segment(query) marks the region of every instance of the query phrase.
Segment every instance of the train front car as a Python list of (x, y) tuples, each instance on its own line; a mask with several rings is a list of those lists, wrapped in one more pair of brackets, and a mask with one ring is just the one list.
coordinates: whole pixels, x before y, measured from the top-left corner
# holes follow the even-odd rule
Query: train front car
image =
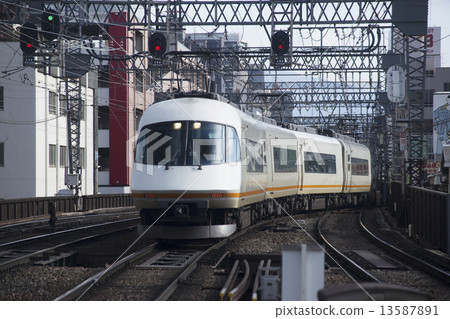
[(152, 237), (171, 239), (220, 238), (230, 236), (236, 229), (233, 212), (239, 205), (239, 197), (235, 195), (240, 193), (241, 177), (241, 164), (240, 147), (241, 121), (236, 108), (217, 100), (192, 97), (185, 97), (152, 104), (144, 113), (139, 126), (139, 136), (137, 141), (132, 179), (132, 191), (136, 207), (140, 209), (141, 221), (140, 231), (153, 224), (149, 232)]

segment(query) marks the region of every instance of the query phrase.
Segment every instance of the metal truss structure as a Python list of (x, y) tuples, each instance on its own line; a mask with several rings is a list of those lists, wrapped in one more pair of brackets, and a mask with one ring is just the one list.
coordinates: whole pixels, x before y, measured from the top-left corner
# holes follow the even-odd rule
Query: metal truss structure
[[(389, 139), (387, 145), (392, 145), (392, 156), (388, 156), (392, 166), (392, 180), (418, 186), (422, 184), (422, 166), (424, 158), (424, 145), (426, 145), (423, 128), (424, 116), (425, 63), (426, 61), (426, 37), (422, 36), (405, 36), (399, 29), (393, 28), (393, 52), (403, 58), (403, 67), (405, 68), (407, 76), (407, 94), (406, 103), (394, 105), (386, 115), (396, 123), (391, 127)], [(386, 165), (386, 169), (390, 169), (390, 165)]]
[(66, 184), (70, 184), (71, 187), (75, 189), (77, 196), (78, 194), (78, 188), (80, 181), (81, 168), (80, 143), (80, 137), (81, 129), (80, 124), (82, 117), (82, 115), (81, 82), (81, 78), (75, 78), (71, 79), (67, 78), (64, 83), (65, 85), (66, 98), (65, 102), (67, 109), (67, 115), (66, 113), (68, 132), (68, 142), (69, 158), (68, 175), (66, 175), (66, 179), (70, 176), (74, 179), (71, 181), (66, 181)]
[[(174, 16), (183, 24), (190, 25), (207, 26), (254, 25), (258, 26), (275, 24), (280, 25), (330, 25), (353, 24), (357, 22), (363, 24), (389, 23), (392, 17), (392, 1), (348, 0), (286, 1), (253, 0), (241, 1), (237, 0), (207, 1), (186, 0), (162, 1), (148, 1), (140, 0), (118, 1), (87, 0), (83, 1), (16, 1), (2, 1), (1, 8), (5, 16), (4, 20), (14, 23), (21, 23), (29, 3), (36, 2), (58, 5), (66, 23), (82, 24), (83, 22), (108, 23), (109, 14), (113, 12), (124, 12), (129, 19), (128, 26), (149, 26), (164, 27), (168, 25), (167, 17)], [(14, 7), (17, 3), (20, 7)]]
[[(420, 184), (423, 133), (420, 126), (423, 121), (424, 57), (423, 51), (425, 38), (418, 36), (407, 36), (394, 27), (393, 16), (393, 2), (398, 0), (323, 0), (305, 1), (279, 0), (252, 0), (236, 1), (212, 0), (136, 1), (65, 0), (43, 2), (45, 8), (54, 8), (61, 13), (61, 23), (65, 26), (62, 37), (84, 41), (88, 39), (82, 35), (81, 27), (96, 24), (103, 30), (107, 30), (110, 14), (119, 12), (125, 19), (118, 19), (119, 24), (138, 29), (180, 34), (193, 25), (206, 31), (213, 37), (216, 30), (239, 26), (259, 27), (269, 40), (275, 30), (289, 30), (292, 46), (284, 64), (273, 65), (269, 43), (266, 47), (228, 47), (213, 51), (204, 49), (190, 51), (172, 50), (168, 52), (162, 64), (155, 65), (149, 55), (137, 52), (125, 57), (130, 62), (126, 66), (129, 72), (145, 71), (151, 73), (152, 85), (156, 92), (162, 88), (163, 74), (170, 69), (181, 78), (191, 72), (199, 82), (197, 88), (208, 88), (207, 75), (216, 71), (229, 81), (241, 81), (239, 75), (241, 71), (265, 73), (267, 81), (263, 86), (257, 86), (249, 80), (243, 81), (240, 92), (221, 92), (233, 101), (262, 109), (278, 116), (280, 121), (291, 121), (297, 124), (334, 129), (340, 133), (352, 135), (372, 144), (372, 150), (376, 153), (380, 179), (386, 182), (391, 178), (396, 179), (404, 161), (409, 161), (411, 174), (410, 182)], [(408, 103), (402, 107), (389, 104), (380, 105), (379, 99), (385, 90), (385, 72), (382, 68), (382, 56), (390, 49), (405, 57), (404, 65), (408, 76)], [(0, 22), (21, 24), (33, 14), (29, 1), (0, 1)], [(407, 152), (400, 149), (399, 138), (407, 131)], [(336, 42), (329, 44), (326, 40), (330, 29)], [(292, 117), (287, 111), (298, 109), (298, 116)], [(72, 32), (74, 26), (79, 28), (78, 36)], [(380, 136), (380, 131), (391, 133)], [(379, 150), (380, 146), (385, 149), (384, 153)], [(311, 108), (315, 114), (307, 113)], [(406, 115), (398, 118), (399, 113)]]

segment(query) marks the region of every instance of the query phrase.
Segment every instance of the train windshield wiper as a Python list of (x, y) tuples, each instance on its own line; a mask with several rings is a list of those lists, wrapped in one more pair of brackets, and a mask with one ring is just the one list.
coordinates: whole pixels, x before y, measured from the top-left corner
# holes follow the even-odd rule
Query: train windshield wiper
[(177, 159), (178, 159), (178, 158), (180, 154), (181, 148), (178, 148), (173, 157), (170, 161), (165, 164), (165, 170), (168, 170), (169, 166), (172, 165), (173, 162)]

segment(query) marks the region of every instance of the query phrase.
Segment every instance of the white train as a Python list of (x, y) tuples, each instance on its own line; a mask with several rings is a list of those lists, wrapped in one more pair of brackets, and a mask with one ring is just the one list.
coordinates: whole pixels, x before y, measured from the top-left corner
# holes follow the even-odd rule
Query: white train
[(242, 227), (269, 216), (306, 208), (311, 199), (321, 196), (326, 198), (328, 205), (345, 200), (355, 200), (371, 189), (371, 160), (368, 148), (346, 137), (334, 134), (335, 137), (318, 135), (315, 129), (291, 125), (288, 129), (277, 126), (274, 120), (244, 112), (231, 104), (217, 99), (190, 96), (154, 103), (144, 113), (140, 122), (132, 179), (132, 190), (135, 206), (140, 209), (142, 227), (153, 225), (149, 231), (152, 237), (174, 239), (227, 237)]

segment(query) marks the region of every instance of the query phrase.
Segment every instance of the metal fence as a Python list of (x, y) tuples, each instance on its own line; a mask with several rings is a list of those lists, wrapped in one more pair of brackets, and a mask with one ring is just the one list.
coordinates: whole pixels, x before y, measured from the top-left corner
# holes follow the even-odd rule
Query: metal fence
[(33, 198), (6, 200), (0, 200), (0, 221), (4, 221), (28, 218), (40, 216), (48, 214), (49, 204), (52, 203), (55, 205), (55, 209), (57, 213), (85, 211), (104, 208), (127, 207), (133, 207), (133, 199), (131, 194), (115, 194), (111, 195), (92, 195), (82, 196), (77, 199), (75, 196), (63, 196), (51, 197)]
[(410, 227), (412, 236), (420, 241), (429, 245), (446, 253), (450, 253), (450, 194), (413, 186), (407, 186), (403, 191), (401, 183), (391, 183), (391, 185), (388, 202), (388, 207), (400, 226), (406, 227)]
[(406, 205), (406, 199), (403, 188), (402, 183), (396, 182), (392, 182), (389, 186), (388, 199), (387, 204), (388, 202), (388, 208), (395, 218), (398, 224), (403, 226), (405, 225)]
[(449, 253), (450, 216), (449, 207), (450, 194), (440, 192), (411, 186), (407, 188), (407, 222), (412, 225), (413, 234), (419, 238), (428, 242), (438, 249), (444, 252)]

